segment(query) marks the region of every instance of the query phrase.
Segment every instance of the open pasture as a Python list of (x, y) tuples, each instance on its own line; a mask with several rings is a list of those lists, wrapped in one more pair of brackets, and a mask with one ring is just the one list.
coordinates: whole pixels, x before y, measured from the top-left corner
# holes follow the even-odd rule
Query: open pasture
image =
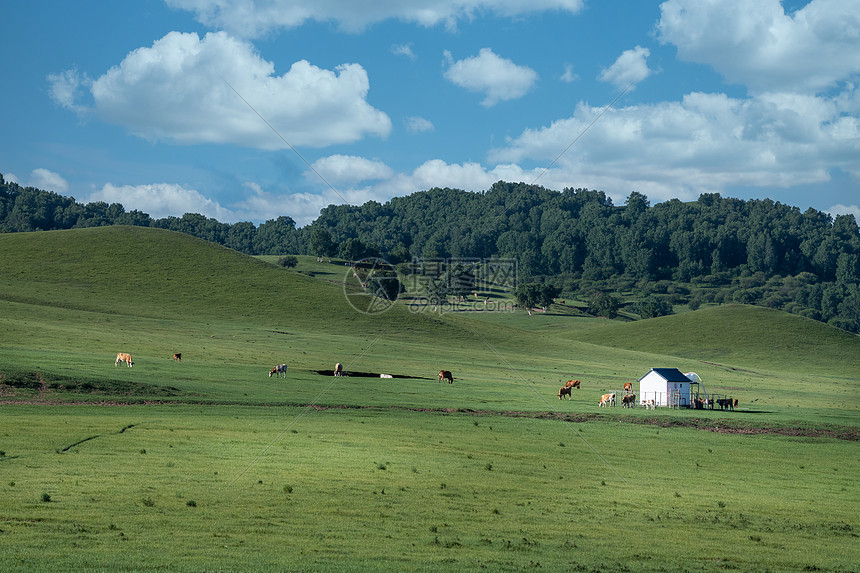
[[(321, 269), (311, 278), (174, 233), (141, 229), (110, 228), (0, 236), (0, 571), (248, 571), (486, 570), (678, 571), (856, 571), (860, 456), (860, 338), (794, 317), (742, 307), (719, 308), (630, 325), (563, 316), (411, 313), (401, 303), (377, 315), (357, 313), (345, 300), (344, 287)], [(740, 398), (738, 412), (596, 408), (600, 394), (636, 380), (655, 365), (699, 372), (708, 390)], [(339, 362), (348, 370), (404, 375), (395, 379), (320, 376)], [(568, 379), (583, 380), (571, 401), (557, 399), (558, 388)], [(113, 366), (117, 351), (132, 353), (135, 367)], [(289, 364), (286, 380), (267, 375), (280, 362)], [(440, 369), (453, 371), (454, 385), (435, 381)], [(59, 262), (51, 268), (41, 262), (47, 252)], [(736, 342), (724, 331), (744, 328)]]
[(60, 570), (225, 570), (461, 570), (465, 568), (573, 570), (816, 570), (847, 571), (855, 567), (858, 524), (852, 499), (857, 499), (860, 448), (856, 442), (737, 435), (612, 423), (571, 423), (490, 415), (429, 413), (391, 409), (320, 409), (231, 406), (51, 406), (5, 406), (0, 435), (7, 448), (1, 464), (3, 499), (0, 567), (5, 571)]

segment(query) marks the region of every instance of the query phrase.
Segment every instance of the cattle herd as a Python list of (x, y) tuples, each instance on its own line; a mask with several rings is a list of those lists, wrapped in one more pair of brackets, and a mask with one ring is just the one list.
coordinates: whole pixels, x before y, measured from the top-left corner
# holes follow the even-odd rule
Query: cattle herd
[[(691, 405), (692, 408), (713, 410), (715, 406), (724, 411), (733, 410), (738, 406), (738, 399), (727, 398), (703, 398), (696, 397)], [(625, 382), (623, 386), (623, 394), (621, 401), (623, 408), (635, 408), (636, 395), (632, 392), (632, 382)], [(572, 399), (572, 390), (581, 388), (581, 380), (569, 380), (558, 390), (558, 399)], [(614, 407), (616, 403), (616, 392), (602, 394), (598, 403), (598, 407)], [(121, 353), (116, 354), (115, 367), (122, 361), (129, 367), (133, 367), (134, 363), (130, 353)], [(274, 375), (286, 377), (288, 367), (287, 364), (280, 364), (270, 370), (269, 377)], [(447, 370), (440, 370), (437, 376), (439, 382), (453, 383), (453, 374)], [(342, 363), (336, 363), (333, 371), (334, 377), (340, 377), (345, 375)], [(641, 400), (640, 405), (646, 409), (654, 409), (656, 404), (654, 399)], [(172, 359), (181, 363), (182, 353), (174, 353)], [(380, 374), (380, 378), (394, 378), (388, 374)]]
[[(738, 399), (726, 398), (707, 398), (703, 399), (696, 397), (690, 407), (697, 409), (714, 409), (715, 406), (724, 411), (733, 410), (738, 406)], [(622, 408), (636, 408), (636, 395), (633, 391), (632, 382), (625, 382), (623, 386), (623, 394), (621, 398)], [(558, 391), (558, 399), (566, 398), (571, 401), (573, 388), (581, 389), (581, 380), (569, 380)], [(598, 403), (598, 407), (616, 407), (616, 392), (602, 394)], [(642, 399), (639, 405), (647, 409), (655, 409), (657, 404), (656, 399)]]

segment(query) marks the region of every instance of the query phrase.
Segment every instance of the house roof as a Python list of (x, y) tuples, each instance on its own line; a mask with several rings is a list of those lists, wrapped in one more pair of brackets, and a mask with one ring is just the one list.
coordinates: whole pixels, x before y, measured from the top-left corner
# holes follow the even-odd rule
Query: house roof
[(649, 372), (649, 375), (652, 371), (668, 382), (688, 382), (692, 381), (676, 368), (652, 368)]

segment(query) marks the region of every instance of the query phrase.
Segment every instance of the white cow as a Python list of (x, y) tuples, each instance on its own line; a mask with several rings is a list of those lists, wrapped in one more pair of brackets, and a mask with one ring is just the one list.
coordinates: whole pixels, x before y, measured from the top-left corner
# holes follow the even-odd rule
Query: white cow
[(274, 374), (281, 375), (279, 374), (283, 373), (283, 377), (286, 378), (287, 369), (287, 365), (286, 364), (282, 364), (275, 367), (270, 371), (269, 376), (270, 378)]
[(127, 353), (118, 353), (116, 358), (115, 365), (116, 366), (121, 362), (125, 362), (129, 368), (133, 366), (133, 361), (131, 355)]

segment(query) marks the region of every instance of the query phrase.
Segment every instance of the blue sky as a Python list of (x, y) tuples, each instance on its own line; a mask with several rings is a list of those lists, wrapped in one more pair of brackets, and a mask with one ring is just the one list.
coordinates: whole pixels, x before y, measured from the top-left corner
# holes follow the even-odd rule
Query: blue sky
[(118, 202), (158, 217), (195, 212), (226, 222), (262, 222), (286, 214), (305, 226), (328, 204), (380, 201), (439, 186), (481, 191), (500, 180), (603, 190), (620, 206), (633, 190), (647, 195), (653, 204), (673, 198), (692, 201), (705, 191), (741, 198), (769, 198), (802, 208), (860, 215), (860, 2), (840, 0), (787, 1), (769, 0), (395, 0), (145, 0), (132, 2), (56, 0), (0, 3), (4, 39), (0, 62), (4, 82), (0, 98), (0, 171), (6, 179), (90, 201)]

